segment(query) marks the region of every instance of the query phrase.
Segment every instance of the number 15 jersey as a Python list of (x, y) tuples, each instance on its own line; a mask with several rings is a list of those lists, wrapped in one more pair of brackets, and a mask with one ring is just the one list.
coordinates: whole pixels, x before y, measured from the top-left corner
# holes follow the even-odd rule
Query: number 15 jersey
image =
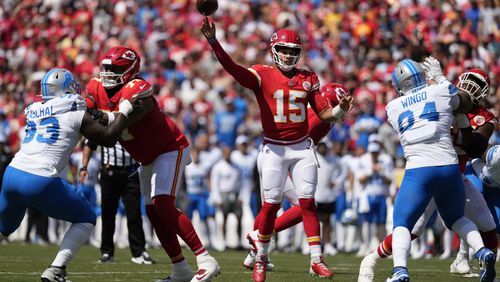
[(296, 75), (291, 78), (286, 77), (275, 67), (263, 65), (255, 65), (248, 69), (257, 77), (260, 87), (257, 89), (252, 89), (256, 96), (260, 110), (265, 142), (283, 145), (297, 143), (307, 138), (308, 134), (308, 119), (307, 104), (309, 103), (314, 110), (319, 113), (329, 107), (327, 101), (320, 95), (319, 88), (320, 84), (317, 76), (312, 72), (300, 69), (296, 69)]
[(393, 100), (387, 104), (386, 109), (389, 123), (398, 133), (401, 145), (403, 146), (407, 169), (422, 167), (449, 165), (458, 163), (458, 159), (452, 143), (450, 128), (454, 119), (452, 112), (459, 105), (458, 89), (452, 84), (448, 82), (427, 86), (415, 89), (405, 95)]

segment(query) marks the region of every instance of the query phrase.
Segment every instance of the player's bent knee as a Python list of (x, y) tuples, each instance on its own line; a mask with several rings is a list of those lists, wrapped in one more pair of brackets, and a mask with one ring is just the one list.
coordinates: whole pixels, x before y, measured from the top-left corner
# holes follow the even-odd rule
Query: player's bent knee
[(305, 199), (314, 198), (315, 190), (315, 185), (311, 184), (306, 184), (308, 185), (305, 185), (298, 189), (300, 189), (300, 190), (298, 194), (299, 199)]
[(264, 190), (264, 193), (265, 201), (272, 204), (279, 204), (282, 202), (283, 198), (283, 193), (282, 189), (278, 187), (273, 187), (275, 188), (269, 188)]

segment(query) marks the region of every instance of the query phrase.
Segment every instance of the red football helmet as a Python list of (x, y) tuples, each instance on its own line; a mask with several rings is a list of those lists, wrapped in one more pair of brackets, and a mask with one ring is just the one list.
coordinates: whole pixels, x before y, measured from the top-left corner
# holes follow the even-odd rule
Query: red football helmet
[(302, 44), (299, 36), (294, 30), (285, 28), (277, 31), (272, 35), (270, 45), (272, 58), (277, 67), (284, 71), (290, 71), (297, 63), (299, 59), (302, 49)]
[(102, 70), (100, 73), (103, 87), (108, 88), (113, 88), (129, 81), (139, 74), (140, 64), (140, 57), (137, 52), (130, 48), (122, 46), (118, 46), (110, 49), (103, 56), (101, 63)]
[(321, 89), (321, 95), (328, 100), (328, 101), (332, 107), (334, 107), (339, 104), (339, 100), (344, 97), (349, 96), (351, 95), (348, 89), (343, 86), (343, 85), (335, 83), (326, 83)]
[(488, 95), (489, 85), (489, 78), (488, 74), (484, 71), (480, 69), (473, 69), (464, 72), (459, 76), (457, 86), (460, 89), (466, 92), (471, 98), (473, 103), (478, 104), (482, 99)]

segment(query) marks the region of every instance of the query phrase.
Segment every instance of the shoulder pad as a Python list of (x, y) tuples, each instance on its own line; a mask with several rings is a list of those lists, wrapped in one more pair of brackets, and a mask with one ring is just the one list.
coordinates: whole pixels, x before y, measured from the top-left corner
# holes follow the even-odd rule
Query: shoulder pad
[(144, 98), (152, 95), (153, 93), (153, 88), (150, 83), (144, 80), (140, 79), (134, 79), (125, 84), (122, 89), (122, 93), (121, 94), (123, 99), (131, 99), (129, 100)]
[(86, 89), (87, 95), (88, 95), (92, 96), (96, 94), (99, 84), (100, 86), (101, 80), (100, 78), (92, 78), (88, 83)]
[(81, 110), (85, 111), (87, 107), (86, 106), (85, 99), (80, 95), (63, 95), (61, 97), (49, 100), (46, 104), (50, 104), (53, 108), (53, 114), (61, 114), (66, 112), (75, 111), (81, 111)]

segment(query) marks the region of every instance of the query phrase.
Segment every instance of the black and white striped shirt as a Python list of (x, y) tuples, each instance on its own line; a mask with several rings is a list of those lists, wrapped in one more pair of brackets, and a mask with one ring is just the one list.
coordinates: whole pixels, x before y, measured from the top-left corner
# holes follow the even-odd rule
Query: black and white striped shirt
[(126, 167), (134, 165), (135, 161), (131, 157), (129, 153), (123, 148), (119, 142), (117, 142), (114, 147), (109, 147), (111, 148), (101, 146), (101, 160), (103, 165), (108, 165), (112, 166), (121, 167), (125, 166)]

